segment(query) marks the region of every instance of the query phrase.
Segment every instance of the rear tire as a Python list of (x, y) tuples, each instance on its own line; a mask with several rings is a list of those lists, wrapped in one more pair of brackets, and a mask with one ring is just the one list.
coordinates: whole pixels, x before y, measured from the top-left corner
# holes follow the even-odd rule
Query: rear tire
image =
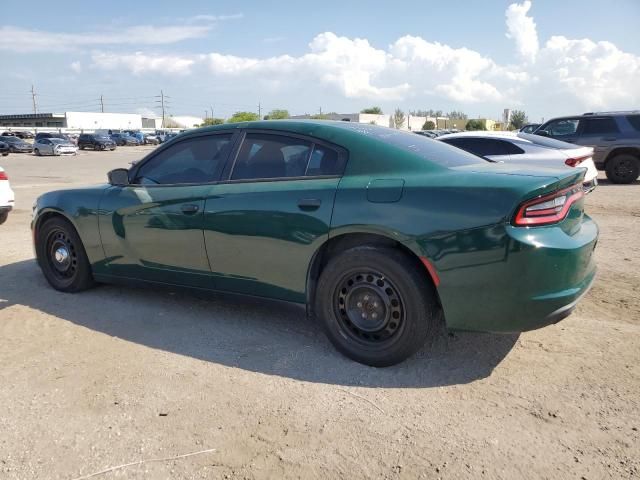
[(315, 297), (314, 311), (330, 341), (344, 355), (360, 363), (377, 367), (391, 366), (403, 361), (415, 353), (435, 334), (439, 309), (434, 289), (428, 278), (412, 258), (397, 249), (372, 247), (357, 247), (343, 252), (331, 259), (320, 275)]
[(9, 212), (7, 211), (3, 211), (5, 212), (0, 212), (0, 225), (6, 222), (8, 218)]
[(605, 169), (607, 178), (612, 182), (618, 184), (629, 184), (636, 180), (640, 174), (640, 159), (630, 154), (619, 154), (607, 161)]
[(43, 223), (36, 233), (36, 252), (38, 263), (46, 279), (54, 289), (65, 292), (77, 292), (87, 289), (94, 285), (91, 269), (83, 244), (73, 225), (61, 217), (55, 217)]
[(33, 152), (36, 156), (40, 156), (40, 152), (39, 149), (34, 149), (34, 152)]

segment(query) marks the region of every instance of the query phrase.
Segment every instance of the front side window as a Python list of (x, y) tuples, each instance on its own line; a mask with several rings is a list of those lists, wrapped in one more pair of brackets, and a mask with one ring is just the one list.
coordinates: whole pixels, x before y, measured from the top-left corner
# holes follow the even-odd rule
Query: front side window
[(586, 118), (582, 120), (583, 124), (582, 134), (587, 135), (600, 135), (605, 134), (618, 133), (618, 128), (614, 119), (610, 117), (606, 118)]
[(216, 180), (230, 149), (231, 143), (231, 134), (226, 135), (213, 135), (188, 139), (175, 144), (162, 151), (143, 164), (136, 173), (134, 183), (150, 185), (163, 184), (177, 184), (208, 183)]
[(558, 136), (565, 136), (574, 135), (578, 129), (579, 119), (562, 119), (550, 123), (543, 129), (551, 135), (555, 137)]
[(248, 133), (243, 142), (237, 157), (231, 177), (232, 180), (264, 179), (294, 177), (304, 176), (311, 151), (311, 142), (305, 140), (279, 135), (255, 133)]

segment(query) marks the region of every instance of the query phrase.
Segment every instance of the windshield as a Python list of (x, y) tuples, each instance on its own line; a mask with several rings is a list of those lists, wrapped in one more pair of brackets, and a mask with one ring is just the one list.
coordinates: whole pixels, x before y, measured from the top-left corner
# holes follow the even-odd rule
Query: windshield
[(55, 137), (57, 138), (51, 138), (49, 139), (52, 143), (57, 144), (65, 144), (69, 142), (65, 139)]
[(419, 156), (426, 160), (445, 167), (451, 167), (486, 163), (486, 160), (483, 159), (459, 149), (422, 135), (417, 135), (412, 132), (407, 132), (385, 127), (378, 126), (344, 122), (341, 126), (371, 137), (388, 144)]

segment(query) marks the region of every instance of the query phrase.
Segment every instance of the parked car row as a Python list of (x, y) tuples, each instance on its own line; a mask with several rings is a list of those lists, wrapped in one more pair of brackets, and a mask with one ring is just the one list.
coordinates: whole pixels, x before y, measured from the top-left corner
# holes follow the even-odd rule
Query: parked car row
[(9, 213), (13, 208), (14, 204), (14, 193), (10, 186), (9, 180), (7, 174), (1, 166), (0, 168), (0, 224), (2, 224), (7, 220)]

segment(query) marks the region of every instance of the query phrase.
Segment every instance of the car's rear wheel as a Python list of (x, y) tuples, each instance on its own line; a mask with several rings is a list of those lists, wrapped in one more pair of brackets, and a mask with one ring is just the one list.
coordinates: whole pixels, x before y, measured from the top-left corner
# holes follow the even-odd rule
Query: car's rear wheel
[(612, 182), (618, 184), (628, 184), (636, 180), (640, 174), (640, 159), (630, 154), (619, 154), (607, 161), (605, 169), (607, 178)]
[(2, 211), (4, 212), (0, 212), (0, 225), (6, 222), (8, 218), (9, 212), (7, 211)]
[(438, 307), (434, 290), (428, 278), (412, 258), (397, 249), (370, 247), (358, 247), (346, 251), (332, 258), (321, 273), (315, 297), (314, 311), (330, 340), (338, 350), (351, 359), (371, 366), (382, 367), (396, 364), (411, 356), (435, 333), (438, 315)]
[(35, 148), (33, 153), (37, 156), (40, 156), (40, 152), (39, 149)]
[(52, 287), (58, 290), (66, 292), (79, 292), (90, 287), (94, 284), (90, 265), (80, 238), (72, 225), (66, 219), (56, 217), (46, 221), (37, 231), (36, 244), (36, 252), (39, 264), (45, 277)]

